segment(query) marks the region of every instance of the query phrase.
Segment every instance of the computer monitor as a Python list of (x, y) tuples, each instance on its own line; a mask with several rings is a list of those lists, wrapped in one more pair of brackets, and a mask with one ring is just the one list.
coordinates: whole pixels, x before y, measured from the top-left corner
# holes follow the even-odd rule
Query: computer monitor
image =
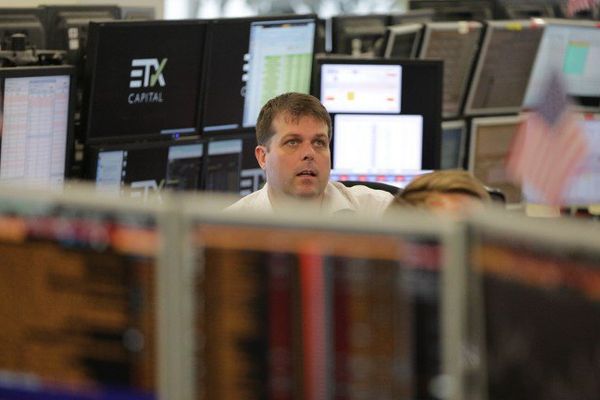
[(380, 56), (383, 52), (383, 43), (386, 32), (386, 28), (389, 24), (390, 20), (389, 14), (370, 14), (366, 15), (342, 15), (331, 17), (332, 53), (337, 54), (344, 54), (356, 56)]
[(240, 174), (240, 195), (247, 195), (261, 188), (266, 181), (266, 176), (264, 170), (261, 169), (257, 161), (255, 154), (255, 148), (257, 144), (256, 136), (254, 130), (253, 131), (242, 136), (243, 141), (242, 146), (241, 169)]
[(64, 399), (73, 400), (118, 398), (142, 400), (157, 398), (162, 386), (161, 357), (158, 350), (165, 341), (164, 323), (157, 323), (166, 298), (160, 289), (159, 255), (162, 247), (157, 230), (157, 214), (148, 207), (98, 199), (93, 191), (77, 192), (69, 190), (61, 196), (40, 191), (30, 192), (3, 187), (0, 191), (0, 290), (2, 300), (0, 307), (0, 353), (0, 371), (0, 398), (7, 400), (30, 399)]
[(491, 19), (493, 16), (493, 5), (491, 1), (487, 0), (409, 0), (408, 5), (410, 10), (414, 10), (427, 8), (435, 10), (435, 14), (434, 21), (466, 21), (473, 20), (482, 21)]
[(473, 118), (471, 122), (469, 151), (468, 170), (486, 185), (491, 187), (500, 189), (505, 194), (507, 203), (518, 203), (522, 200), (521, 187), (509, 180), (505, 167), (507, 157), (513, 138), (524, 118), (517, 116), (506, 116), (504, 117), (491, 117)]
[(0, 8), (0, 50), (11, 50), (11, 36), (18, 33), (26, 35), (26, 47), (33, 47), (37, 49), (46, 49), (46, 37), (43, 25), (41, 19), (41, 11), (37, 8)]
[[(441, 109), (442, 65), (441, 61), (407, 60), (360, 59), (330, 56), (317, 58), (318, 78), (316, 82), (317, 94), (335, 122), (337, 113), (343, 115), (339, 121), (345, 121), (353, 118), (368, 130), (364, 134), (374, 131), (389, 132), (407, 124), (416, 130), (411, 132), (409, 136), (417, 135), (417, 129), (423, 133), (418, 146), (414, 146), (405, 151), (417, 152), (409, 159), (414, 160), (420, 159), (420, 164), (411, 160), (409, 169), (437, 169), (439, 164)], [(342, 147), (349, 150), (348, 156), (352, 157), (363, 151), (360, 147), (356, 147), (352, 144)], [(390, 150), (399, 154), (404, 153), (403, 146)], [(419, 121), (423, 124), (420, 129), (416, 128), (415, 121)], [(333, 137), (335, 142), (337, 127), (333, 126)], [(351, 125), (343, 125), (354, 131)], [(336, 161), (334, 148), (334, 166)]]
[(90, 24), (90, 37), (86, 70), (83, 112), (82, 116), (86, 142), (103, 144), (144, 139), (175, 139), (181, 136), (199, 135), (200, 113), (199, 106), (202, 92), (204, 51), (206, 28), (206, 22), (201, 20), (164, 21), (121, 21)]
[(455, 22), (432, 22), (425, 24), (423, 42), (419, 55), (420, 59), (440, 59), (444, 61), (443, 93), (442, 114), (444, 118), (454, 118), (460, 115), (467, 91), (472, 69), (479, 47), (483, 27), (480, 22), (472, 21), (457, 21)]
[[(578, 121), (582, 131), (586, 138), (588, 153), (585, 158), (579, 163), (574, 174), (569, 179), (561, 195), (561, 204), (567, 206), (586, 206), (600, 204), (600, 114), (581, 114)], [(529, 203), (540, 203), (542, 198), (535, 190), (527, 185), (523, 185), (523, 195), (525, 200)]]
[(292, 91), (306, 93), (310, 92), (310, 86), (316, 33), (316, 15), (305, 15), (218, 19), (209, 24), (206, 54), (206, 71), (204, 78), (206, 85), (206, 95), (203, 102), (203, 132), (207, 134), (217, 133), (255, 126), (258, 114), (262, 106), (270, 99), (283, 93)]
[(86, 153), (87, 161), (87, 167), (86, 178), (95, 182), (97, 190), (117, 196), (122, 195), (146, 199), (150, 196), (166, 190), (181, 191), (185, 190), (190, 191), (200, 189), (203, 166), (204, 144), (197, 140), (188, 140), (175, 143), (164, 142), (101, 146), (89, 146)]
[(17, 67), (0, 69), (0, 109), (2, 114), (0, 137), (0, 182), (16, 184), (30, 184), (53, 188), (62, 188), (71, 163), (73, 140), (73, 120), (75, 89), (74, 77), (75, 73), (73, 67), (61, 66), (52, 67)]
[(595, 226), (572, 220), (517, 218), (504, 213), (484, 216), (472, 226), (470, 244), (470, 279), (475, 285), (468, 291), (479, 295), (470, 302), (472, 326), (467, 330), (473, 332), (473, 340), (465, 346), (478, 356), (470, 365), (472, 374), (469, 383), (472, 388), (477, 388), (473, 397), (491, 399), (594, 399), (600, 391), (597, 354), (600, 350), (597, 334), (600, 329), (600, 300), (598, 294), (598, 283), (600, 279), (600, 249)]
[[(441, 318), (443, 312), (454, 308), (440, 298), (451, 291), (442, 275), (454, 276), (445, 263), (448, 236), (441, 234), (441, 225), (425, 218), (391, 219), (368, 225), (349, 214), (342, 219), (331, 220), (295, 207), (292, 213), (278, 213), (279, 219), (216, 212), (205, 203), (198, 202), (183, 218), (188, 224), (193, 245), (184, 257), (188, 262), (185, 288), (194, 290), (188, 308), (194, 311), (183, 331), (193, 333), (193, 351), (185, 352), (191, 371), (188, 378), (196, 393), (202, 393), (202, 398), (292, 398), (301, 391), (303, 399), (340, 398), (359, 387), (365, 398), (434, 398), (434, 384), (446, 368), (442, 366), (443, 352), (453, 348), (445, 323), (458, 321), (450, 313)], [(361, 373), (353, 373), (358, 359), (364, 368)]]
[(422, 170), (423, 138), (423, 115), (417, 115), (345, 114), (334, 114), (333, 127), (334, 133), (332, 143), (333, 173), (348, 175), (402, 175), (403, 170)]
[[(43, 21), (47, 39), (47, 45), (48, 49), (65, 50), (71, 51), (74, 54), (78, 54), (86, 48), (89, 22), (93, 21), (98, 22), (104, 22), (120, 19), (120, 10), (118, 6), (114, 5), (44, 5), (39, 7), (40, 11), (43, 16)], [(73, 56), (73, 61), (78, 61), (78, 59)]]
[(523, 108), (531, 108), (541, 101), (540, 97), (546, 78), (554, 71), (559, 71), (565, 80), (567, 93), (575, 102), (580, 109), (590, 111), (600, 111), (600, 72), (596, 67), (600, 62), (600, 31), (597, 26), (597, 22), (591, 21), (561, 20), (547, 20), (546, 24), (530, 75), (529, 82), (523, 103)]
[(520, 110), (527, 87), (529, 77), (534, 61), (536, 52), (543, 33), (543, 22), (536, 20), (517, 20), (513, 21), (487, 21), (482, 45), (479, 54), (465, 105), (464, 114), (469, 115), (516, 113)]
[(464, 166), (464, 162), (466, 150), (466, 124), (464, 120), (442, 121), (440, 169), (462, 169)]
[(396, 25), (387, 27), (384, 43), (384, 58), (416, 58), (421, 39), (423, 24), (405, 24), (403, 25)]
[(207, 156), (206, 159), (204, 179), (204, 190), (222, 192), (239, 193), (240, 189), (240, 180), (241, 162), (243, 146), (243, 140), (239, 138), (212, 140), (208, 142)]

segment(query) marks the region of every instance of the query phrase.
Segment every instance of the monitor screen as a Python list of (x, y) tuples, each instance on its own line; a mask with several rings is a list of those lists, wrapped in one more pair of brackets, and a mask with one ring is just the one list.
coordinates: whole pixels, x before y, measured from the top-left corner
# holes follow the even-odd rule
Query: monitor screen
[(321, 67), (321, 79), (320, 96), (322, 103), (330, 113), (346, 112), (367, 113), (399, 113), (401, 109), (402, 66), (390, 64), (330, 64), (324, 63)]
[(11, 35), (18, 33), (25, 34), (26, 38), (25, 44), (26, 48), (33, 47), (37, 49), (46, 49), (46, 36), (41, 18), (42, 14), (39, 8), (0, 8), (0, 49), (7, 50), (11, 49)]
[(205, 168), (204, 189), (208, 191), (213, 191), (239, 193), (240, 187), (240, 178), (241, 162), (243, 146), (243, 140), (241, 139), (217, 140), (212, 140), (208, 142), (208, 148)]
[(332, 144), (333, 150), (333, 169), (335, 173), (344, 174), (354, 174), (395, 175), (404, 170), (418, 170), (422, 167), (421, 163), (423, 131), (423, 117), (419, 115), (389, 115), (367, 114), (335, 114), (333, 123), (334, 131)]
[(481, 321), (469, 330), (477, 332), (479, 353), (483, 364), (478, 364), (478, 370), (484, 373), (481, 384), (482, 391), (473, 397), (493, 400), (506, 399), (524, 400), (529, 399), (595, 399), (600, 391), (598, 360), (600, 345), (597, 334), (600, 330), (600, 300), (599, 294), (600, 270), (600, 250), (595, 227), (568, 221), (525, 219), (518, 221), (512, 218), (509, 225), (501, 221), (506, 215), (496, 217), (494, 226), (486, 225), (473, 230), (472, 247), (470, 253), (472, 281), (479, 282), (480, 299), (469, 303), (481, 315), (475, 319)]
[(83, 109), (87, 143), (107, 143), (127, 140), (176, 138), (182, 135), (198, 135), (199, 114), (206, 22), (198, 20), (182, 20), (178, 21), (128, 21), (91, 24), (87, 66), (85, 103)]
[(424, 59), (440, 59), (444, 61), (443, 94), (442, 113), (444, 118), (456, 117), (461, 114), (463, 103), (465, 98), (471, 72), (479, 47), (482, 30), (482, 24), (474, 21), (461, 21), (457, 22), (432, 22), (425, 25), (424, 37), (419, 58)]
[[(187, 216), (194, 245), (187, 270), (194, 273), (189, 285), (194, 291), (193, 304), (196, 311), (191, 327), (198, 352), (187, 352), (194, 367), (192, 381), (196, 391), (203, 393), (203, 398), (293, 398), (300, 390), (307, 399), (341, 398), (359, 386), (364, 398), (434, 398), (430, 390), (433, 381), (441, 371), (442, 333), (440, 298), (443, 256), (439, 236), (417, 234), (423, 225), (412, 227), (410, 236), (361, 230), (360, 223), (353, 224), (352, 232), (341, 230), (329, 219), (326, 224), (314, 225), (314, 220), (282, 224), (248, 222), (215, 221), (218, 216), (207, 212), (205, 216)], [(364, 367), (361, 373), (353, 373), (358, 359)]]
[[(358, 59), (354, 58), (329, 56), (317, 58), (317, 68), (319, 74), (314, 87), (318, 89), (320, 99), (335, 120), (337, 114), (354, 114), (358, 116), (341, 117), (361, 119), (360, 114), (367, 114), (371, 116), (370, 122), (365, 122), (366, 126), (375, 126), (372, 121), (404, 121), (391, 124), (384, 123), (385, 129), (394, 129), (394, 124), (404, 125), (405, 118), (390, 118), (386, 120), (384, 116), (412, 116), (415, 122), (419, 116), (422, 126), (422, 138), (419, 145), (410, 147), (411, 151), (420, 151), (414, 156), (420, 159), (420, 165), (411, 161), (411, 169), (438, 169), (440, 138), (442, 79), (442, 62), (427, 60)], [(401, 147), (393, 149), (399, 154), (403, 151)], [(336, 138), (336, 125), (333, 129), (333, 138)]]
[(88, 164), (88, 178), (94, 181), (98, 190), (116, 195), (127, 194), (133, 197), (141, 197), (145, 199), (150, 195), (160, 192), (165, 189), (174, 190), (196, 190), (200, 188), (204, 148), (201, 142), (195, 140), (175, 143), (167, 143), (163, 142), (114, 146), (90, 146)]
[(524, 108), (531, 108), (541, 101), (540, 97), (546, 80), (553, 71), (559, 71), (565, 80), (567, 92), (582, 109), (595, 110), (600, 110), (600, 71), (597, 67), (600, 63), (600, 31), (596, 22), (588, 21), (572, 21), (548, 20), (536, 56), (523, 104)]
[(513, 139), (523, 118), (515, 116), (509, 117), (499, 117), (473, 118), (470, 133), (470, 142), (468, 168), (470, 172), (488, 186), (499, 189), (505, 194), (507, 203), (517, 203), (521, 201), (521, 188), (508, 179), (507, 173), (505, 168), (506, 158)]
[(70, 67), (17, 67), (0, 70), (0, 107), (2, 118), (0, 129), (0, 182), (39, 185), (54, 188), (61, 188), (68, 173), (70, 165), (72, 140), (74, 93), (74, 69)]
[(208, 25), (207, 59), (205, 96), (203, 104), (203, 133), (220, 132), (254, 126), (260, 109), (270, 99), (283, 93), (292, 91), (306, 93), (310, 92), (310, 87), (316, 31), (316, 18), (313, 14), (283, 17), (260, 17), (216, 20)]
[(464, 165), (464, 158), (466, 146), (466, 125), (464, 120), (457, 120), (453, 121), (444, 121), (442, 124), (441, 152), (440, 169), (462, 169)]
[[(47, 194), (36, 193), (35, 197), (7, 196), (5, 192), (0, 197), (0, 296), (0, 324), (4, 327), (0, 331), (0, 397), (5, 400), (42, 399), (82, 400), (97, 399), (147, 400), (157, 398), (159, 391), (157, 343), (164, 337), (157, 332), (157, 311), (161, 306), (157, 289), (157, 264), (159, 244), (155, 215), (130, 208), (120, 211), (114, 208), (75, 204), (72, 198), (62, 201), (49, 200)], [(85, 192), (90, 200), (94, 193)]]
[(533, 21), (516, 21), (488, 21), (481, 49), (477, 61), (465, 106), (464, 115), (471, 115), (511, 113), (520, 111), (527, 87), (529, 75), (533, 65), (536, 53), (543, 31), (543, 25)]
[(370, 14), (368, 15), (345, 15), (335, 16), (331, 18), (332, 49), (332, 53), (339, 54), (344, 54), (356, 56), (380, 56), (383, 52), (383, 43), (386, 32), (386, 26), (389, 25), (390, 17), (388, 14)]
[(384, 46), (384, 58), (416, 58), (422, 32), (423, 24), (407, 24), (405, 25), (400, 25), (388, 26), (386, 34), (386, 38)]
[[(579, 123), (585, 136), (586, 136), (588, 153), (585, 159), (580, 162), (575, 172), (568, 181), (561, 195), (561, 204), (568, 206), (587, 206), (596, 204), (600, 204), (600, 115), (596, 114), (581, 115)], [(539, 203), (541, 198), (531, 186), (523, 185), (523, 195), (527, 202), (535, 203)]]

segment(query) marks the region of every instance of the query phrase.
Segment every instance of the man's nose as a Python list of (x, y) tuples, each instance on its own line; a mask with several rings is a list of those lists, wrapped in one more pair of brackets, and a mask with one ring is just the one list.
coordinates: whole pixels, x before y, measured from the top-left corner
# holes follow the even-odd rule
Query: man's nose
[(314, 159), (315, 151), (314, 147), (313, 147), (312, 143), (305, 143), (302, 148), (303, 160), (310, 160)]

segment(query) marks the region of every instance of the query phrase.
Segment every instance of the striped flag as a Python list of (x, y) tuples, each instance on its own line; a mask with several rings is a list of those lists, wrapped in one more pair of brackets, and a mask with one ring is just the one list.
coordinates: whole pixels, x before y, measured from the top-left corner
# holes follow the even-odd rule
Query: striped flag
[(567, 16), (573, 16), (576, 12), (590, 9), (600, 1), (598, 0), (567, 0)]
[(527, 116), (516, 134), (508, 154), (506, 169), (508, 174), (514, 181), (532, 188), (540, 195), (543, 202), (552, 205), (560, 205), (562, 194), (569, 179), (586, 156), (588, 151), (586, 138), (572, 112), (568, 110), (569, 105), (563, 80), (559, 72), (554, 72), (547, 81), (543, 96), (537, 108)]

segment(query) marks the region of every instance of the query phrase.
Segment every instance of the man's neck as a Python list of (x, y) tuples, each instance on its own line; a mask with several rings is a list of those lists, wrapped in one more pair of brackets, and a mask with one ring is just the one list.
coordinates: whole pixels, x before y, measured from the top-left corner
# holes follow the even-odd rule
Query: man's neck
[(320, 209), (322, 206), (324, 194), (319, 195), (321, 196), (309, 197), (292, 196), (284, 193), (277, 193), (273, 191), (269, 186), (267, 191), (269, 200), (273, 209), (281, 209), (282, 207), (289, 208), (293, 207), (296, 205), (303, 207), (314, 207)]

